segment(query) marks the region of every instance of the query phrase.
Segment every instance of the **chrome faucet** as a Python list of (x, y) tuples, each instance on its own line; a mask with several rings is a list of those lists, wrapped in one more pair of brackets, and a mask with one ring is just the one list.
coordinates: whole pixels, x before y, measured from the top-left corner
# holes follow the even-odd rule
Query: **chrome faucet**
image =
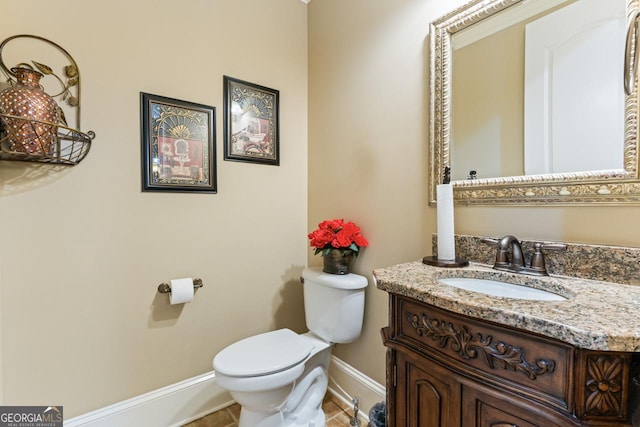
[(543, 250), (548, 250), (559, 251), (566, 250), (567, 245), (555, 243), (545, 244), (538, 242), (533, 243), (533, 253), (530, 265), (526, 266), (521, 244), (515, 236), (508, 235), (500, 239), (482, 238), (481, 242), (492, 245), (497, 247), (496, 260), (493, 268), (497, 270), (508, 271), (522, 274), (548, 276), (543, 254)]

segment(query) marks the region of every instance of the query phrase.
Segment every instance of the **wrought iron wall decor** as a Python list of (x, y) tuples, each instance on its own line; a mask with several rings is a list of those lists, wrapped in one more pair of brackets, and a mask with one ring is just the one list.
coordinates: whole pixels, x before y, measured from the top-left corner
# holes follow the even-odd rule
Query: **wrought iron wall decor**
[[(84, 132), (80, 131), (81, 98), (80, 70), (75, 60), (64, 48), (49, 40), (39, 36), (22, 34), (9, 37), (0, 43), (0, 72), (11, 86), (0, 93), (0, 160), (26, 161), (67, 165), (75, 165), (85, 158), (89, 151), (95, 135), (94, 131)], [(56, 50), (64, 56), (69, 63), (62, 67), (62, 79), (50, 66), (30, 58), (30, 63), (22, 62), (11, 68), (6, 67), (3, 56), (3, 51), (10, 42), (18, 39), (41, 42)], [(60, 91), (52, 95), (46, 93), (40, 83), (41, 78), (53, 78), (61, 85)], [(71, 127), (56, 98), (65, 103), (67, 108), (75, 111), (74, 124), (78, 129)]]

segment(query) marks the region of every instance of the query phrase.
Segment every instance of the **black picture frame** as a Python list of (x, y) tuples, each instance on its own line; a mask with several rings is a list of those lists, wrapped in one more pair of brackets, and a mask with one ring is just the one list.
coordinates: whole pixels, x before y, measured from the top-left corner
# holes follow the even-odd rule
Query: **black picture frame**
[(140, 92), (141, 110), (142, 176), (142, 191), (187, 192), (217, 193), (216, 167), (216, 152), (215, 107), (204, 105), (152, 94)]
[(252, 83), (227, 76), (223, 76), (224, 92), (224, 160), (256, 163), (279, 166), (280, 162), (279, 142), (279, 91)]

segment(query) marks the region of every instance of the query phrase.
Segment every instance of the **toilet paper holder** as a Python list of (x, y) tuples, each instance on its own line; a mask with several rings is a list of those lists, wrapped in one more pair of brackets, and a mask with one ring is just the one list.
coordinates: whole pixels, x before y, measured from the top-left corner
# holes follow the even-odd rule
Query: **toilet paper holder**
[[(171, 287), (169, 284), (165, 283), (161, 283), (158, 287), (158, 292), (163, 293), (171, 293)], [(202, 279), (196, 278), (197, 279), (193, 279), (193, 283), (194, 289), (200, 288), (204, 286), (203, 285)]]

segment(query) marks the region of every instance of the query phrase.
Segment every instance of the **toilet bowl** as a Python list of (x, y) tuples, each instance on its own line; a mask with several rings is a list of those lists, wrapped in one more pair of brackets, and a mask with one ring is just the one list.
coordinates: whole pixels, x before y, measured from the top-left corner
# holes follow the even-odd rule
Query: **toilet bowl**
[(304, 285), (305, 315), (310, 331), (304, 334), (298, 334), (288, 329), (280, 329), (243, 339), (225, 348), (214, 357), (213, 364), (217, 381), (241, 406), (239, 427), (322, 427), (326, 424), (322, 404), (328, 383), (328, 371), (333, 343), (349, 343), (360, 335), (364, 311), (364, 291), (368, 281), (362, 276), (351, 274), (341, 276), (328, 274), (312, 269), (304, 269), (301, 279)]
[(299, 335), (288, 329), (282, 329), (247, 338), (228, 347), (218, 354), (214, 360), (214, 368), (218, 384), (229, 392), (234, 399), (242, 405), (240, 426), (268, 427), (324, 425), (324, 415), (321, 406), (328, 382), (328, 369), (330, 358), (330, 345), (310, 333)]

